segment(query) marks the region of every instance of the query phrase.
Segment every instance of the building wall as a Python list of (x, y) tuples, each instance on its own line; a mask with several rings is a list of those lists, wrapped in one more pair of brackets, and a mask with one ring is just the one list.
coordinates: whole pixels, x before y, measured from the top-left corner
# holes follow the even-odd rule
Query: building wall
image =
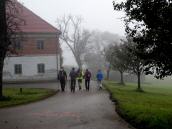
[[(28, 79), (37, 79), (41, 78), (43, 79), (50, 78), (56, 78), (57, 76), (57, 56), (55, 55), (39, 55), (41, 56), (35, 55), (37, 56), (31, 56), (13, 57), (8, 57), (5, 59), (4, 68), (4, 80)], [(14, 73), (15, 70), (14, 65), (16, 64), (22, 64), (22, 74), (20, 75), (18, 75)], [(42, 62), (45, 66), (45, 72), (44, 74), (40, 74), (38, 73), (37, 64), (41, 64)]]
[[(19, 50), (16, 49), (17, 56), (33, 55), (48, 54), (56, 54), (60, 52), (59, 37), (56, 36), (58, 35), (52, 34), (45, 34), (47, 33), (40, 34), (42, 33), (38, 34), (34, 34), (35, 33), (31, 34), (26, 34), (24, 35), (22, 41), (20, 38), (20, 41), (22, 48)], [(37, 42), (38, 40), (42, 40), (44, 43), (44, 49), (38, 49), (37, 46)]]
[[(5, 59), (3, 74), (3, 79), (7, 81), (14, 80), (20, 80), (25, 79), (23, 80), (41, 79), (43, 80), (53, 78), (57, 78), (57, 70), (59, 69), (60, 65), (60, 55), (61, 51), (59, 43), (59, 38), (57, 34), (51, 33), (25, 33), (20, 41), (21, 47), (22, 45), (21, 49), (15, 49), (15, 54), (11, 55)], [(21, 64), (22, 66), (22, 74), (15, 74), (15, 64)], [(38, 73), (38, 64), (44, 64), (45, 66), (45, 73)], [(37, 46), (37, 41), (39, 40), (43, 40), (44, 48), (42, 49), (38, 49)]]

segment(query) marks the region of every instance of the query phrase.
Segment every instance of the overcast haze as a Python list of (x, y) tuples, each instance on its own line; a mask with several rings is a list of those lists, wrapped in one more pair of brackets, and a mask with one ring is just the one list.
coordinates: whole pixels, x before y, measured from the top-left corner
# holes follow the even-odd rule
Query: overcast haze
[[(114, 0), (18, 0), (22, 3), (28, 8), (51, 24), (56, 27), (57, 25), (56, 21), (58, 16), (59, 17), (60, 17), (66, 14), (66, 15), (70, 14), (80, 16), (84, 19), (84, 28), (91, 30), (109, 31), (109, 32), (121, 35), (122, 37), (124, 34), (124, 26), (122, 20), (119, 18), (123, 17), (121, 12), (116, 12), (113, 10), (113, 6), (112, 1)], [(68, 56), (69, 54), (67, 49), (65, 49), (64, 54), (65, 59), (64, 62), (66, 64), (71, 64), (71, 60), (69, 59), (72, 57), (67, 58), (67, 54)]]

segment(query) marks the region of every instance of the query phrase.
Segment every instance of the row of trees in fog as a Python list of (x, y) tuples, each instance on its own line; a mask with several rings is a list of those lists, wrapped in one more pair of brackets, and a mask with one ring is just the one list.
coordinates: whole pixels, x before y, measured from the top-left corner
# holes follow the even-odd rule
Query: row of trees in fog
[(66, 43), (72, 52), (79, 68), (81, 68), (84, 66), (88, 68), (94, 73), (96, 73), (97, 69), (100, 69), (107, 70), (107, 78), (108, 80), (109, 76), (110, 69), (117, 71), (119, 71), (121, 80), (120, 81), (121, 84), (124, 85), (124, 81), (123, 77), (124, 73), (127, 73), (136, 75), (138, 79), (138, 90), (142, 90), (140, 85), (141, 81), (140, 82), (140, 77), (143, 73), (144, 64), (143, 63), (144, 61), (139, 58), (136, 53), (138, 52), (136, 46), (135, 42), (130, 38), (124, 38), (114, 34), (107, 32), (94, 31), (90, 32), (90, 31), (82, 28), (82, 19), (83, 18), (70, 15), (66, 16), (64, 16), (58, 19), (58, 28), (59, 28), (61, 32), (61, 36), (60, 37), (62, 41)]
[[(60, 40), (61, 38), (62, 42), (66, 43), (67, 45), (70, 49), (73, 54), (75, 59), (78, 66), (78, 67), (82, 68), (84, 66), (82, 65), (87, 65), (89, 67), (88, 65), (92, 65), (92, 67), (97, 67), (101, 68), (104, 66), (105, 62), (105, 60), (101, 60), (101, 55), (104, 59), (104, 49), (109, 45), (107, 44), (111, 44), (115, 42), (119, 42), (121, 37), (120, 37), (117, 35), (107, 32), (101, 32), (97, 30), (93, 31), (88, 30), (83, 28), (82, 24), (83, 20), (82, 18), (77, 16), (67, 15), (57, 19), (58, 26), (57, 28), (61, 31)], [(95, 59), (96, 63), (95, 61), (96, 64), (94, 64), (99, 66), (93, 66), (94, 62)], [(99, 64), (97, 64), (97, 62), (102, 62)], [(92, 63), (90, 62), (91, 60), (92, 62)], [(100, 65), (104, 64), (103, 65), (103, 66)]]
[(113, 70), (115, 70), (119, 71), (121, 76), (121, 81), (119, 82), (123, 85), (125, 85), (123, 77), (124, 72), (127, 72), (136, 75), (138, 79), (138, 90), (141, 91), (142, 91), (141, 86), (141, 78), (140, 80), (142, 73), (143, 75), (144, 69), (144, 60), (140, 59), (137, 55), (138, 49), (137, 51), (136, 45), (131, 38), (127, 38), (126, 40), (122, 40), (122, 43), (120, 44), (113, 44), (109, 45), (107, 49), (105, 54), (106, 58), (106, 59), (110, 64)]
[(83, 28), (82, 25), (83, 20), (82, 18), (77, 16), (67, 15), (57, 19), (58, 27), (56, 28), (60, 29), (61, 33), (60, 38), (62, 42), (66, 43), (69, 48), (74, 56), (74, 57), (79, 68), (83, 68), (83, 66), (89, 68), (94, 74), (97, 70), (98, 69), (105, 69), (107, 63), (105, 59), (105, 50), (109, 44), (113, 44), (115, 43), (119, 44), (120, 42), (121, 37), (116, 34), (114, 34), (107, 32), (102, 32), (97, 30), (91, 31)]
[[(114, 10), (120, 11), (123, 10), (126, 16), (123, 18), (125, 23), (126, 31), (126, 38), (118, 41), (114, 38), (112, 42), (106, 41), (102, 38), (102, 33), (91, 33), (88, 31), (79, 29), (80, 31), (77, 30), (81, 20), (75, 21), (72, 16), (72, 23), (74, 28), (72, 33), (66, 33), (64, 30), (68, 29), (70, 18), (66, 20), (64, 28), (62, 29), (62, 38), (68, 45), (72, 50), (78, 65), (80, 68), (84, 63), (88, 65), (87, 66), (96, 64), (96, 68), (100, 68), (99, 64), (100, 65), (106, 66), (106, 60), (110, 64), (111, 68), (120, 72), (121, 76), (121, 83), (124, 84), (123, 77), (123, 73), (127, 72), (136, 74), (138, 78), (138, 90), (141, 91), (140, 82), (140, 77), (142, 73), (147, 74), (153, 74), (157, 78), (161, 79), (167, 76), (172, 75), (172, 57), (171, 53), (172, 47), (172, 39), (171, 37), (172, 33), (171, 23), (172, 19), (171, 15), (172, 9), (172, 0), (166, 1), (168, 0), (150, 1), (150, 2), (142, 0), (128, 0), (120, 3), (113, 2)], [(72, 40), (68, 37), (64, 38), (65, 37), (63, 34), (71, 34)], [(73, 42), (73, 48), (68, 44), (69, 40)], [(75, 53), (79, 53), (78, 55)]]
[(119, 71), (121, 76), (121, 84), (124, 84), (123, 74), (126, 72), (137, 75), (138, 79), (138, 89), (141, 90), (140, 83), (140, 77), (143, 72), (143, 65), (142, 60), (140, 60), (136, 54), (136, 48), (135, 44), (132, 40), (128, 38), (126, 39), (117, 35), (107, 32), (94, 31), (90, 32), (90, 31), (82, 28), (82, 19), (83, 18), (69, 15), (65, 16), (58, 19), (58, 28), (60, 29), (61, 33), (61, 40), (65, 42), (73, 53), (74, 57), (79, 68), (81, 68), (84, 66), (90, 69), (94, 73), (96, 73), (97, 69), (100, 69), (107, 70), (107, 80), (109, 77), (110, 68), (113, 70)]

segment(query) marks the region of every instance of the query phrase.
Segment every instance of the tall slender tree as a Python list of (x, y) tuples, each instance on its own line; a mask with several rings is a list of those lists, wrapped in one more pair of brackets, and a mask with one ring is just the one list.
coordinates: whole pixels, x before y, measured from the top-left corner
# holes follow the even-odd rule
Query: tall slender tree
[(6, 5), (7, 1), (5, 0), (0, 0), (0, 97), (1, 99), (3, 95), (2, 90), (3, 73), (4, 60), (6, 55), (7, 49), (8, 51), (8, 47), (7, 32), (7, 28), (6, 13)]
[(24, 25), (25, 24), (23, 19), (22, 18), (20, 14), (22, 10), (21, 6), (16, 2), (18, 1), (12, 0), (0, 0), (0, 98), (3, 98), (3, 91), (2, 93), (3, 85), (3, 71), (4, 61), (7, 54), (7, 52), (11, 51), (12, 46), (11, 48), (10, 46), (16, 38), (21, 36), (20, 25)]

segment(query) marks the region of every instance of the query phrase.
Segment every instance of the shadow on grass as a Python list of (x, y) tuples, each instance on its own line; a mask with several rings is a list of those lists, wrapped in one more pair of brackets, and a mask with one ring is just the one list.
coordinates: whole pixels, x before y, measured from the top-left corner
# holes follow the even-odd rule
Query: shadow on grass
[(135, 91), (135, 92), (144, 93), (146, 92), (142, 89), (138, 89), (138, 87)]
[(24, 92), (20, 93), (20, 92), (16, 94), (18, 95), (36, 95), (41, 93), (35, 92)]
[(6, 97), (1, 97), (0, 100), (0, 109), (3, 108), (8, 108), (17, 106), (21, 105), (25, 105), (31, 103), (43, 100), (55, 95), (60, 91), (56, 90), (48, 90), (47, 88), (47, 92), (40, 92), (32, 91), (34, 92), (26, 91), (21, 93), (19, 92), (16, 93), (16, 92), (10, 96), (8, 97), (4, 96)]
[(121, 86), (126, 86), (126, 84), (125, 83), (113, 82), (109, 82), (110, 85)]
[(12, 98), (8, 96), (2, 96), (1, 98), (0, 96), (0, 101), (10, 101)]

